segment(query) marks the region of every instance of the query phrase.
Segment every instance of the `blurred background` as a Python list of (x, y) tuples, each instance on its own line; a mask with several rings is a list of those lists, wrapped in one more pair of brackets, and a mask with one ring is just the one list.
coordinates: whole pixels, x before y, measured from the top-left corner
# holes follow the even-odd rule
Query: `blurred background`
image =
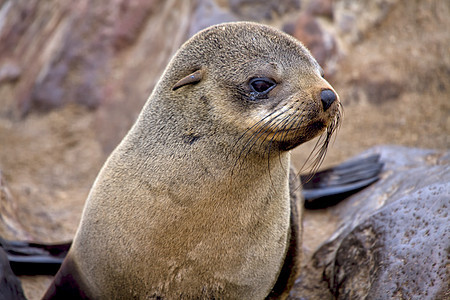
[[(436, 149), (450, 149), (450, 0), (296, 0), (265, 1), (251, 0), (121, 0), (106, 1), (20, 0), (0, 0), (0, 236), (12, 239), (23, 239), (47, 242), (70, 240), (75, 233), (87, 193), (104, 161), (133, 123), (167, 63), (179, 46), (197, 31), (211, 25), (227, 21), (246, 20), (272, 25), (296, 37), (308, 47), (325, 70), (325, 76), (339, 93), (344, 109), (343, 124), (330, 148), (323, 166), (334, 165), (373, 146), (387, 144)], [(51, 277), (22, 277), (22, 282), (29, 298), (38, 299)], [(313, 141), (297, 148), (293, 155), (295, 165), (300, 169), (314, 146)]]

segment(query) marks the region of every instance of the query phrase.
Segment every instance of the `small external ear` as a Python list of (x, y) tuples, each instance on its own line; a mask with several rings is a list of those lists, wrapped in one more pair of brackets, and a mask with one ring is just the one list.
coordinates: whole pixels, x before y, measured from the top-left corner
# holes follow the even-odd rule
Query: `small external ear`
[(200, 69), (183, 78), (176, 83), (172, 88), (173, 92), (174, 91), (183, 86), (190, 84), (195, 84), (201, 81), (203, 77), (203, 71)]

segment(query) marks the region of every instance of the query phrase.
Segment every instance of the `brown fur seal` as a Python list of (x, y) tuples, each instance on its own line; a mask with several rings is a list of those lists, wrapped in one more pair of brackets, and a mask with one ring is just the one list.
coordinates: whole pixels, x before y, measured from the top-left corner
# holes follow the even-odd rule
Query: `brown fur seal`
[[(253, 23), (240, 22), (213, 26), (199, 33), (184, 44), (172, 59), (144, 107), (136, 123), (106, 162), (95, 182), (87, 200), (80, 225), (69, 254), (44, 298), (139, 299), (257, 299), (286, 297), (298, 271), (301, 236), (299, 199), (296, 173), (290, 171), (290, 149), (326, 131), (325, 147), (336, 126), (339, 114), (339, 101), (331, 86), (322, 78), (321, 68), (301, 43), (278, 30)], [(289, 176), (292, 182), (290, 194)]]

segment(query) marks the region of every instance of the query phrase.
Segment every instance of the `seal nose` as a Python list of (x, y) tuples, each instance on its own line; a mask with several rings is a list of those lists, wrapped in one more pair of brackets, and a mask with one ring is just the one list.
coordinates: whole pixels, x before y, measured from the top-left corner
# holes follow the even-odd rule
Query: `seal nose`
[(325, 111), (331, 106), (333, 102), (335, 102), (337, 98), (335, 93), (331, 90), (330, 89), (326, 89), (321, 91), (320, 95), (323, 107), (324, 112)]

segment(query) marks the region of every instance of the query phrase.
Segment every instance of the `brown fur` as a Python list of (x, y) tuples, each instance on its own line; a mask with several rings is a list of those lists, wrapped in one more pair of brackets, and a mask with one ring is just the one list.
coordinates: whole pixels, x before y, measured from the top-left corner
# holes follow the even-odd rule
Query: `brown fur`
[[(88, 298), (107, 299), (257, 299), (286, 297), (298, 271), (301, 236), (298, 183), (290, 195), (289, 184), (290, 149), (320, 134), (327, 128), (331, 136), (338, 113), (338, 100), (325, 112), (321, 104), (320, 91), (333, 88), (321, 77), (321, 69), (307, 50), (297, 41), (285, 34), (266, 26), (242, 22), (215, 26), (202, 31), (184, 44), (169, 64), (133, 127), (107, 161), (97, 178), (88, 198), (80, 225), (68, 257), (77, 274)], [(249, 80), (255, 77), (270, 77), (278, 83), (263, 99), (255, 99), (249, 88)], [(61, 269), (57, 277), (63, 277), (72, 271)]]

